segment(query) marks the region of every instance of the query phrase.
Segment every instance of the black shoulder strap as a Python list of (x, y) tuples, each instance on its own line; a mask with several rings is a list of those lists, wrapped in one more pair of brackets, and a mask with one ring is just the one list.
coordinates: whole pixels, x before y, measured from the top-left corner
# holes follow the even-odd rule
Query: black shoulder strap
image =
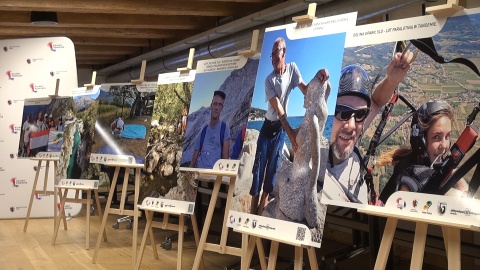
[(200, 142), (199, 153), (200, 153), (203, 147), (204, 140), (206, 135), (206, 132), (208, 125), (204, 125), (206, 126), (202, 129), (201, 133)]
[(456, 58), (449, 61), (447, 61), (440, 55), (437, 52), (432, 38), (431, 37), (429, 38), (416, 39), (410, 40), (413, 45), (414, 45), (420, 50), (431, 57), (435, 62), (443, 64), (446, 63), (455, 63), (462, 64), (468, 67), (480, 77), (480, 73), (478, 69), (474, 63), (467, 59), (463, 58)]

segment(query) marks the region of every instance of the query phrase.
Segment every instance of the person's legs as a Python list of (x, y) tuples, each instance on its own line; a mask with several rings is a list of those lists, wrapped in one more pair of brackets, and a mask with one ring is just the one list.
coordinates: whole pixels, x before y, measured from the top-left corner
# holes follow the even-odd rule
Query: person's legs
[(272, 192), (276, 182), (277, 173), (281, 158), (282, 149), (284, 144), (285, 138), (285, 132), (286, 131), (282, 130), (272, 139), (270, 144), (267, 150), (268, 163), (266, 166), (265, 179), (263, 187), (263, 191), (261, 199), (259, 205), (258, 213), (260, 216), (263, 210), (267, 203), (268, 203), (269, 195)]
[(267, 152), (269, 141), (269, 139), (263, 136), (261, 132), (257, 141), (257, 146), (254, 165), (252, 170), (253, 176), (252, 187), (251, 185), (250, 195), (252, 196), (251, 203), (251, 210), (250, 210), (252, 214), (257, 214), (259, 195), (263, 183), (265, 168), (267, 161)]

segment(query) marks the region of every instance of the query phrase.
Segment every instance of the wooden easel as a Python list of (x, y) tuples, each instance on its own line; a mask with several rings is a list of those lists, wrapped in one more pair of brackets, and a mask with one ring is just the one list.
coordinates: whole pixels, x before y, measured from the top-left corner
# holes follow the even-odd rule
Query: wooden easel
[[(303, 249), (306, 248), (310, 265), (310, 269), (314, 270), (318, 270), (318, 262), (316, 257), (315, 248), (311, 246), (304, 246), (297, 243), (280, 240), (279, 238), (267, 237), (259, 234), (255, 234), (236, 229), (233, 230), (242, 233), (242, 255), (241, 270), (248, 270), (250, 265), (254, 250), (256, 245), (258, 251), (262, 270), (272, 270), (276, 269), (276, 262), (277, 260), (279, 243), (291, 245), (295, 247), (294, 268), (295, 270), (299, 270), (303, 269)], [(267, 239), (272, 241), (268, 258), (268, 265), (265, 261), (265, 254), (261, 240), (262, 239)], [(249, 235), (251, 239), (247, 239)]]
[[(49, 170), (50, 161), (54, 161), (54, 172), (56, 172), (58, 168), (58, 163), (60, 159), (59, 157), (34, 157), (29, 160), (38, 161), (37, 168), (31, 195), (26, 217), (24, 227), (24, 232), (28, 231), (27, 230), (29, 220), (34, 197), (36, 193), (47, 195), (54, 195), (54, 228), (56, 228), (57, 216), (57, 190), (54, 186), (53, 190), (47, 190), (47, 186)], [(37, 189), (37, 184), (38, 182), (41, 165), (44, 160), (46, 163), (45, 172), (43, 182), (43, 189)], [(50, 98), (57, 98), (58, 96), (60, 79), (58, 77), (56, 80), (55, 95), (49, 95)], [(66, 219), (67, 218), (63, 217), (64, 229), (67, 229)]]
[(96, 77), (96, 71), (93, 71), (92, 74), (91, 83), (87, 84), (84, 84), (84, 88), (85, 87), (88, 89), (93, 89), (94, 85), (95, 87)]
[[(237, 175), (238, 165), (236, 165), (237, 170), (233, 171), (221, 170), (218, 166), (219, 163), (229, 161), (227, 160), (218, 160), (214, 167), (215, 169), (209, 169), (191, 168), (181, 167), (179, 171), (190, 172), (197, 172), (206, 176), (215, 176), (214, 185), (205, 220), (194, 262), (192, 269), (194, 270), (198, 270), (203, 256), (203, 251), (213, 251), (222, 254), (226, 254), (240, 257), (242, 254), (242, 248), (227, 246), (226, 243), (228, 235), (228, 228), (226, 225), (228, 219), (228, 215), (232, 199)], [(222, 183), (228, 185), (228, 191), (221, 235), (220, 244), (208, 243), (206, 242), (212, 219), (215, 206), (218, 198), (220, 187)], [(210, 181), (208, 180), (199, 178), (198, 181)], [(222, 181), (225, 176), (229, 181)]]
[[(158, 254), (153, 233), (152, 228), (158, 228), (168, 230), (178, 231), (178, 239), (177, 270), (182, 270), (183, 242), (184, 232), (186, 232), (188, 228), (185, 224), (185, 218), (189, 213), (175, 209), (167, 208), (161, 208), (151, 207), (142, 203), (141, 209), (145, 211), (147, 222), (142, 239), (138, 259), (136, 263), (136, 269), (140, 269), (140, 265), (142, 260), (147, 237), (149, 235), (155, 259), (158, 259)], [(195, 50), (194, 48), (190, 48), (187, 66), (188, 67), (176, 69), (181, 73), (189, 72), (192, 69)], [(192, 226), (196, 245), (198, 246), (199, 242), (198, 231), (198, 227), (195, 215), (191, 215)], [(158, 212), (164, 213), (163, 222), (153, 221), (153, 213)], [(179, 225), (175, 224), (169, 223), (169, 214), (178, 215), (179, 217)], [(150, 198), (151, 201), (160, 199), (154, 198)], [(144, 202), (149, 199), (147, 197)]]
[(144, 78), (146, 66), (146, 60), (142, 60), (142, 62), (140, 72), (139, 79), (135, 79), (131, 80), (131, 83), (135, 84), (139, 85), (137, 84), (142, 84), (144, 82)]
[(358, 212), (376, 216), (386, 217), (387, 221), (384, 233), (375, 265), (375, 270), (385, 269), (398, 220), (404, 220), (416, 223), (415, 235), (414, 239), (410, 269), (422, 269), (424, 252), (425, 248), (427, 229), (429, 224), (441, 226), (442, 228), (444, 240), (447, 252), (448, 264), (448, 269), (461, 269), (460, 240), (460, 229), (476, 231), (480, 232), (480, 228), (465, 224), (459, 224), (454, 222), (442, 221), (437, 220), (428, 216), (420, 217), (414, 217), (391, 212), (391, 210), (379, 207), (370, 207), (358, 209)]
[[(140, 269), (140, 265), (142, 260), (147, 237), (149, 235), (155, 259), (158, 259), (158, 254), (152, 228), (158, 228), (166, 230), (171, 230), (178, 231), (178, 237), (177, 270), (182, 270), (183, 252), (183, 244), (184, 232), (186, 232), (188, 228), (185, 224), (185, 217), (191, 214), (191, 218), (195, 242), (198, 248), (199, 240), (198, 227), (195, 215), (191, 213), (188, 213), (177, 208), (169, 208), (159, 207), (157, 202), (154, 206), (155, 201), (163, 201), (159, 198), (148, 198), (147, 196), (142, 204), (141, 209), (145, 211), (147, 222), (144, 232), (135, 269)], [(162, 221), (163, 222), (153, 221), (153, 214), (156, 212), (160, 212), (164, 213), (164, 217)], [(179, 217), (179, 225), (175, 224), (169, 223), (169, 214), (178, 215)], [(152, 205), (144, 202), (150, 200)], [(201, 268), (205, 269), (203, 264)]]
[[(107, 163), (106, 166), (114, 166), (115, 170), (110, 189), (105, 210), (100, 228), (100, 232), (104, 232), (109, 213), (110, 214), (133, 216), (134, 220), (133, 225), (132, 258), (132, 267), (134, 270), (136, 262), (137, 244), (138, 223), (138, 219), (141, 214), (138, 210), (139, 189), (141, 178), (141, 169), (144, 168), (144, 164), (131, 164), (120, 162), (122, 163)], [(129, 210), (125, 209), (128, 182), (129, 172), (130, 169), (135, 169), (135, 182), (134, 205), (134, 210)], [(125, 168), (124, 178), (122, 188), (121, 199), (119, 209), (111, 208), (112, 199), (114, 194), (119, 172), (121, 168)], [(99, 250), (102, 237), (102, 233), (99, 233), (94, 254), (92, 261), (95, 264), (97, 260)]]
[[(54, 196), (54, 228), (56, 228), (57, 216), (57, 191), (55, 187), (53, 190), (47, 190), (47, 186), (50, 164), (52, 160), (54, 163), (54, 171), (56, 172), (58, 168), (59, 157), (34, 157), (29, 160), (38, 161), (36, 173), (33, 185), (31, 194), (28, 208), (23, 231), (26, 232), (27, 230), (29, 220), (32, 206), (35, 194), (52, 195)], [(46, 161), (45, 172), (43, 182), (43, 189), (37, 189), (37, 185), (39, 178), (41, 167), (43, 161)], [(64, 216), (63, 221), (65, 231), (67, 228), (66, 220)]]

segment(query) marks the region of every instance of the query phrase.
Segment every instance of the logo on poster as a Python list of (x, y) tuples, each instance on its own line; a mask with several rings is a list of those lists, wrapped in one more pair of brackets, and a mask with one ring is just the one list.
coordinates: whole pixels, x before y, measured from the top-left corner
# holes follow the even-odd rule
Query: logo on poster
[(406, 207), (406, 201), (405, 201), (401, 198), (397, 198), (396, 203), (397, 201), (397, 208), (399, 208), (401, 210)]
[(11, 182), (14, 187), (18, 187), (17, 183), (16, 182), (16, 178), (12, 178), (11, 181)]
[(7, 52), (8, 51), (8, 47), (6, 46), (3, 47), (4, 52)]
[(257, 220), (253, 220), (252, 223), (252, 228), (255, 229), (257, 225)]
[(8, 105), (12, 105), (12, 101), (10, 100), (7, 101)]
[(17, 132), (17, 129), (14, 124), (10, 124), (12, 125), (9, 125), (9, 128), (12, 134), (17, 134), (18, 130)]
[(31, 64), (31, 59), (27, 59), (26, 62), (27, 60), (27, 64)]
[(51, 51), (55, 52), (58, 50), (56, 49), (61, 49), (65, 47), (61, 44), (55, 44), (52, 42), (48, 42), (47, 46), (49, 47)]
[(35, 199), (39, 200), (43, 199), (42, 198), (41, 194), (35, 193)]
[(232, 225), (235, 221), (235, 219), (233, 215), (230, 215), (229, 220)]
[(424, 204), (422, 213), (427, 214), (432, 214), (429, 211), (429, 209), (432, 205), (433, 203), (431, 201), (427, 201), (425, 205)]
[(445, 202), (439, 202), (437, 206), (437, 211), (439, 215), (444, 215), (446, 211), (447, 207), (447, 203)]
[(12, 214), (15, 210), (15, 208), (14, 207), (10, 207), (10, 212), (12, 212)]

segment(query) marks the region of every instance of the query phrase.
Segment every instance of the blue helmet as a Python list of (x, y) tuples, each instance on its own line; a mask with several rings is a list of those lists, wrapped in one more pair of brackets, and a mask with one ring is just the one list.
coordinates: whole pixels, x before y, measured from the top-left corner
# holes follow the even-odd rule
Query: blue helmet
[(357, 65), (349, 65), (342, 69), (340, 77), (339, 87), (337, 97), (346, 96), (350, 95), (357, 96), (364, 99), (367, 103), (369, 108), (371, 104), (371, 94), (372, 84), (370, 80), (366, 71), (361, 67)]

